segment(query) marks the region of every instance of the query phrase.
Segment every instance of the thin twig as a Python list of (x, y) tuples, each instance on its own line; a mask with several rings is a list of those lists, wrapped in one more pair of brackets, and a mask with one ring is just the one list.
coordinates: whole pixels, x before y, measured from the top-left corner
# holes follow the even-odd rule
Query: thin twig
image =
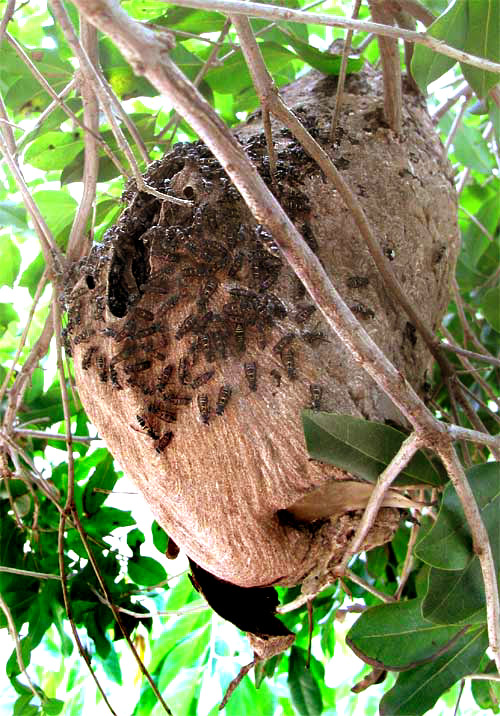
[[(65, 441), (66, 439), (65, 435), (54, 433), (49, 433), (42, 431), (35, 430), (14, 428), (12, 432), (14, 435), (18, 435), (24, 437), (31, 437), (44, 440), (54, 440)], [(81, 436), (73, 435), (72, 438), (73, 442), (85, 443), (89, 443), (96, 440), (100, 440), (100, 437)]]
[(467, 350), (453, 343), (448, 343), (444, 341), (440, 343), (442, 348), (449, 351), (469, 358), (500, 367), (500, 359), (493, 357), (495, 356), (481, 354)]
[(44, 580), (45, 579), (61, 581), (60, 575), (36, 572), (33, 571), (4, 566), (0, 566), (0, 572), (10, 573), (22, 576)]
[[(330, 128), (330, 143), (334, 142), (337, 127), (340, 115), (343, 99), (343, 95), (348, 61), (352, 43), (353, 30), (347, 30), (346, 37), (343, 49), (341, 65), (338, 77), (335, 105)], [(351, 18), (355, 20), (358, 16), (361, 0), (356, 0), (352, 11)]]
[(12, 365), (8, 370), (1, 387), (0, 388), (0, 403), (2, 402), (9, 383), (27, 339), (28, 334), (35, 311), (38, 302), (47, 282), (47, 277), (48, 271), (45, 269), (38, 283), (36, 291), (31, 305), (29, 314), (17, 347), (15, 356), (12, 360)]
[(345, 572), (345, 577), (375, 596), (385, 603), (392, 603), (396, 601), (395, 598), (390, 595), (384, 593), (377, 589), (355, 574), (352, 570), (346, 569)]
[(71, 514), (74, 518), (76, 513), (74, 505), (74, 465), (72, 445), (71, 422), (71, 416), (63, 366), (60, 333), (60, 314), (57, 299), (52, 300), (52, 316), (56, 345), (57, 362), (66, 433), (65, 438), (67, 446), (68, 474), (66, 504), (60, 515), (58, 535), (58, 548), (59, 566), (64, 604), (74, 639), (80, 654), (83, 658), (108, 708), (113, 715), (117, 716), (108, 699), (91, 665), (90, 658), (83, 646), (74, 621), (72, 608), (67, 586), (66, 569), (64, 558), (65, 521)]
[(16, 628), (15, 623), (8, 605), (0, 592), (0, 606), (5, 616), (9, 632), (15, 644), (15, 648), (18, 665), (21, 672), (25, 677), (32, 692), (37, 698), (41, 698), (30, 678), (25, 667), (19, 635)]
[[(486, 403), (478, 396), (466, 386), (461, 382), (461, 390), (465, 392), (471, 399), (479, 404), (488, 414), (491, 419), (500, 424), (500, 415), (490, 409)], [(498, 402), (494, 404), (498, 406)]]
[(433, 111), (430, 114), (434, 124), (437, 124), (440, 120), (456, 103), (462, 97), (469, 100), (472, 96), (472, 89), (467, 82), (463, 82), (451, 96), (449, 97)]
[(0, 149), (5, 159), (14, 179), (23, 198), (24, 203), (33, 222), (36, 231), (40, 240), (41, 246), (47, 266), (53, 271), (60, 273), (64, 264), (64, 258), (45, 220), (31, 195), (31, 191), (27, 185), (20, 169), (4, 138), (5, 134), (5, 125), (0, 122)]
[(463, 440), (484, 445), (491, 449), (500, 450), (500, 436), (494, 436), (487, 433), (481, 432), (454, 424), (452, 425), (444, 425), (446, 431), (453, 440)]
[(468, 105), (470, 98), (464, 97), (459, 109), (454, 118), (445, 142), (443, 146), (443, 158), (448, 156), (449, 149), (458, 130), (462, 121), (463, 117)]
[(408, 542), (406, 555), (399, 584), (394, 596), (395, 596), (396, 600), (400, 600), (405, 587), (413, 567), (413, 551), (420, 529), (420, 524), (413, 524), (411, 528), (409, 541)]
[(374, 524), (381, 508), (386, 494), (392, 484), (422, 445), (421, 440), (416, 433), (412, 433), (403, 443), (399, 450), (379, 477), (367, 504), (355, 534), (350, 542), (340, 563), (335, 566), (335, 574), (339, 576), (343, 575), (350, 559), (361, 550), (367, 536)]

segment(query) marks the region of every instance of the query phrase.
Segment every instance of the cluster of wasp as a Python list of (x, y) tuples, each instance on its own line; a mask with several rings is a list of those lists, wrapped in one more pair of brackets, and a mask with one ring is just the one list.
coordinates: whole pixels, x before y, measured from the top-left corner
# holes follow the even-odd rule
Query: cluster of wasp
[[(231, 358), (241, 361), (242, 377), (251, 392), (258, 391), (259, 369), (256, 360), (244, 360), (249, 344), (256, 344), (263, 352), (277, 328), (283, 333), (278, 342), (275, 337), (269, 350), (280, 362), (288, 381), (297, 380), (296, 345), (298, 340), (311, 346), (327, 340), (322, 331), (305, 329), (317, 309), (302, 301), (306, 293), (300, 281), (293, 298), (301, 301), (293, 307), (277, 295), (280, 291), (278, 284), (284, 265), (278, 248), (265, 227), (248, 222), (238, 195), (231, 194), (221, 167), (204, 145), (197, 143), (174, 146), (167, 177), (160, 175), (166, 160), (150, 169), (149, 183), (155, 183), (167, 192), (172, 183), (171, 167), (182, 168), (182, 159), (195, 161), (208, 195), (187, 211), (170, 203), (147, 200), (142, 206), (143, 215), (132, 217), (130, 208), (109, 234), (110, 252), (96, 247), (87, 264), (100, 268), (87, 274), (85, 286), (72, 289), (68, 296), (69, 320), (68, 326), (73, 345), (89, 343), (81, 355), (81, 367), (84, 372), (94, 367), (99, 381), (118, 391), (128, 386), (141, 391), (148, 400), (143, 414), (135, 416), (139, 428), (155, 441), (156, 451), (163, 452), (173, 438), (173, 430), (159, 431), (158, 425), (175, 423), (179, 409), (191, 405), (195, 391), (200, 421), (207, 426), (212, 416), (223, 416), (235, 388), (224, 382), (218, 386), (214, 410), (205, 385), (215, 380), (218, 364)], [(307, 222), (308, 200), (288, 189), (288, 208), (301, 215), (302, 231), (312, 250), (317, 251), (317, 243)], [(322, 387), (316, 384), (310, 384), (310, 408), (321, 409)], [(81, 301), (86, 295), (91, 317), (90, 328), (81, 328)], [(168, 347), (173, 342), (185, 348), (181, 357), (171, 363)], [(274, 367), (269, 375), (277, 388), (281, 386), (282, 374)], [(111, 350), (105, 353), (93, 343), (102, 343), (102, 337), (111, 341)], [(106, 300), (111, 314), (120, 320), (104, 322)], [(100, 287), (103, 272), (107, 275), (107, 297)], [(254, 149), (264, 147), (262, 138), (257, 138)], [(213, 200), (214, 183), (220, 192)], [(122, 240), (128, 236), (128, 249)], [(289, 327), (283, 331), (285, 318)], [(205, 366), (198, 367), (201, 357)]]

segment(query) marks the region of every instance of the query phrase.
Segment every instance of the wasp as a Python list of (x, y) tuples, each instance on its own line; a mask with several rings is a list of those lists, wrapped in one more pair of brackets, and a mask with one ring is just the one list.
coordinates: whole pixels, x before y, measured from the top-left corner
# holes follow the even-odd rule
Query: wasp
[(174, 434), (171, 430), (163, 434), (159, 440), (155, 448), (156, 452), (160, 454), (166, 449), (171, 442)]
[(154, 404), (149, 404), (148, 408), (148, 412), (153, 413), (156, 417), (165, 422), (176, 422), (177, 416), (175, 412), (170, 411), (166, 409), (162, 409), (158, 406)]
[(321, 408), (321, 404), (322, 392), (323, 390), (321, 386), (317, 384), (310, 384), (309, 389), (310, 387), (311, 403), (311, 409), (318, 412)]
[(358, 303), (351, 306), (350, 309), (353, 313), (359, 315), (362, 319), (369, 318), (375, 318), (375, 312), (370, 308), (361, 303)]
[(232, 392), (232, 388), (228, 385), (223, 385), (220, 389), (218, 395), (215, 411), (217, 415), (221, 416), (224, 412), (227, 404), (231, 396)]
[(82, 370), (87, 370), (90, 368), (93, 356), (97, 350), (96, 347), (91, 347), (86, 350), (84, 354), (81, 362), (81, 366)]
[(297, 324), (301, 324), (306, 322), (312, 315), (316, 311), (316, 307), (313, 305), (308, 305), (301, 308), (295, 315), (294, 319)]
[(108, 379), (108, 370), (107, 361), (105, 357), (101, 355), (99, 355), (96, 360), (96, 365), (99, 372), (99, 378), (100, 382), (105, 383)]
[(189, 314), (183, 321), (179, 326), (175, 335), (176, 340), (180, 340), (183, 336), (190, 332), (196, 327), (197, 323), (197, 317), (193, 314)]
[(234, 335), (237, 349), (240, 353), (244, 352), (246, 346), (245, 337), (245, 329), (243, 323), (237, 323), (234, 330)]
[(179, 359), (178, 366), (178, 376), (179, 382), (183, 385), (189, 385), (190, 383), (188, 379), (189, 370), (188, 359), (184, 356)]
[(288, 312), (286, 307), (282, 300), (273, 294), (270, 293), (265, 296), (268, 305), (272, 313), (277, 319), (282, 319), (286, 318)]
[(151, 360), (143, 360), (145, 361), (140, 361), (133, 364), (129, 364), (124, 367), (124, 371), (128, 374), (134, 374), (148, 370), (151, 366)]
[(291, 333), (287, 333), (276, 343), (272, 350), (273, 353), (281, 356), (283, 352), (291, 343), (295, 339), (295, 334)]
[(318, 342), (330, 342), (325, 336), (324, 331), (315, 331), (311, 332), (305, 332), (301, 334), (301, 338), (310, 345), (313, 345)]
[(191, 382), (191, 386), (193, 389), (197, 389), (211, 380), (215, 374), (215, 370), (212, 369), (203, 373), (198, 376)]
[(161, 373), (156, 384), (156, 391), (162, 392), (170, 380), (173, 370), (173, 364), (168, 364), (163, 368)]
[(122, 386), (118, 378), (118, 374), (116, 370), (113, 366), (110, 366), (110, 370), (109, 374), (112, 387), (116, 390), (121, 390)]
[(209, 398), (207, 394), (199, 394), (197, 398), (198, 407), (201, 421), (205, 424), (208, 424), (210, 415), (210, 409)]
[(78, 345), (79, 344), (87, 341), (92, 337), (95, 335), (95, 331), (92, 329), (88, 329), (83, 331), (74, 338), (74, 345)]
[(296, 379), (297, 375), (296, 371), (295, 358), (294, 352), (290, 349), (283, 358), (283, 361), (287, 372), (288, 378), (292, 381)]
[(257, 367), (255, 362), (248, 362), (244, 364), (245, 376), (249, 387), (251, 391), (255, 392), (257, 389)]
[(215, 355), (211, 343), (210, 336), (207, 334), (203, 334), (200, 338), (201, 343), (201, 347), (205, 355), (205, 357), (208, 362), (213, 362), (215, 359)]
[(228, 277), (233, 279), (237, 277), (242, 268), (244, 256), (243, 252), (236, 252), (233, 257), (230, 265), (228, 269)]
[(347, 279), (346, 284), (348, 288), (355, 289), (364, 287), (369, 284), (369, 278), (362, 276), (352, 276)]
[(106, 337), (116, 338), (117, 332), (115, 328), (111, 327), (107, 326), (109, 327), (106, 327), (100, 331), (101, 335), (105, 336)]
[(219, 282), (214, 279), (208, 279), (202, 287), (199, 295), (198, 304), (205, 305), (217, 290), (219, 286)]
[(153, 429), (149, 424), (145, 417), (140, 415), (136, 415), (136, 419), (141, 428), (145, 431), (148, 436), (154, 440), (157, 440), (159, 436), (156, 433)]

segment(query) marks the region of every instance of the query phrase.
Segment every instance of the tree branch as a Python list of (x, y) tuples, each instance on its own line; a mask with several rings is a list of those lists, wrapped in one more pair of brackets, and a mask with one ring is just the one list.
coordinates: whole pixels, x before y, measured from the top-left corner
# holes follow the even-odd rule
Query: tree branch
[(270, 20), (339, 27), (362, 32), (371, 32), (377, 35), (395, 38), (424, 45), (438, 53), (446, 55), (454, 59), (491, 72), (500, 73), (500, 64), (456, 49), (429, 35), (376, 23), (317, 13), (312, 13), (276, 6), (256, 3), (244, 0), (177, 0), (175, 5), (200, 9), (206, 9), (218, 11), (224, 14), (236, 14), (248, 17), (269, 19)]

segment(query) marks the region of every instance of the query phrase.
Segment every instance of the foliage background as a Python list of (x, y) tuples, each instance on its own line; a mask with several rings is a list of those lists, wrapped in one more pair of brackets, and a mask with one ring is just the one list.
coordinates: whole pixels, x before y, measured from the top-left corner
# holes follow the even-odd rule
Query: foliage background
[[(103, 577), (126, 626), (164, 698), (175, 714), (214, 714), (227, 685), (252, 655), (246, 641), (238, 631), (208, 610), (187, 579), (184, 563), (164, 560), (168, 537), (137, 506), (133, 490), (96, 436), (76, 398), (70, 398), (72, 431), (85, 440), (75, 443), (75, 502)], [(414, 73), (423, 88), (430, 82), (429, 108), (438, 118), (460, 192), (460, 223), (463, 245), (456, 275), (457, 289), (444, 321), (443, 334), (458, 344), (498, 357), (500, 328), (500, 222), (498, 135), (500, 128), (499, 109), (487, 94), (499, 78), (462, 67), (419, 46)], [(48, 353), (37, 360), (13, 426), (5, 423), (1, 441), (5, 452), (0, 500), (0, 566), (55, 576), (59, 574), (58, 547), (59, 505), (64, 505), (68, 474), (65, 442), (42, 434), (65, 436), (61, 392), (53, 342)], [(304, 668), (308, 640), (307, 609), (286, 614), (283, 621), (298, 634), (293, 652), (265, 664), (244, 680), (227, 705), (226, 714), (368, 714), (377, 712), (380, 697), (371, 690), (359, 696), (349, 694), (352, 684), (371, 670), (359, 661), (358, 674), (344, 675), (345, 646), (339, 638), (341, 609), (381, 603), (379, 599), (349, 580), (350, 600), (339, 585), (329, 587), (315, 601), (313, 651), (310, 671)], [(12, 714), (80, 714), (100, 703), (98, 714), (106, 710), (72, 641), (58, 581), (0, 571), (0, 590), (19, 632), (23, 659), (40, 696), (36, 699), (19, 667), (14, 649), (7, 661), (4, 700)], [(65, 250), (82, 191), (84, 147), (83, 132), (59, 107), (44, 115), (52, 100), (6, 38), (1, 47), (0, 91), (12, 126), (27, 186), (61, 249)], [(33, 350), (49, 316), (54, 287), (45, 274), (45, 261), (12, 174), (3, 162), (0, 168), (0, 354), (1, 411), (8, 417), (8, 391)], [(68, 526), (64, 554), (74, 620), (91, 663), (120, 714), (155, 714), (163, 711), (127, 651), (76, 530)], [(163, 155), (169, 143), (197, 139), (188, 125), (177, 119), (145, 78), (138, 78), (109, 39), (100, 36), (99, 51), (102, 70), (140, 134), (152, 160)], [(253, 20), (253, 30), (262, 32), (264, 59), (279, 86), (314, 66), (336, 74), (340, 65), (323, 51), (345, 32), (323, 27)], [(127, 0), (121, 4), (133, 17), (176, 31), (177, 44), (170, 54), (189, 79), (195, 80), (226, 21), (220, 13), (192, 10), (151, 0)], [(60, 29), (44, 2), (20, 3), (7, 29), (56, 92), (61, 92), (74, 78), (76, 63)], [(231, 29), (218, 56), (226, 58), (206, 71), (199, 88), (231, 127), (259, 105), (234, 33)], [(476, 2), (456, 1), (438, 25), (434, 35), (460, 48), (498, 61), (498, 50), (490, 40)], [(350, 568), (369, 585), (388, 595), (396, 591), (414, 527), (405, 521), (392, 544), (360, 556)], [(453, 355), (474, 410), (488, 431), (498, 430), (498, 367), (487, 364), (472, 365)], [(95, 209), (89, 229), (97, 242), (120, 213), (124, 180), (108, 156), (101, 152)], [(461, 713), (475, 713), (480, 706), (498, 714), (498, 682), (468, 682)], [(436, 370), (432, 406), (438, 415), (470, 427), (470, 416), (453, 403)], [(416, 559), (403, 595), (410, 599), (424, 595), (428, 568), (423, 557)], [(105, 118), (100, 116), (100, 136), (123, 163), (127, 162)], [(318, 3), (320, 11), (350, 16), (350, 3), (341, 1)], [(462, 456), (466, 465), (486, 463), (489, 454), (479, 445)], [(458, 683), (429, 714), (451, 710), (460, 689)], [(65, 104), (80, 118), (83, 109), (79, 93), (71, 88)], [(447, 10), (447, 0), (427, 0), (426, 7), (437, 15)], [(493, 32), (498, 26), (498, 1), (486, 0), (481, 7), (493, 13)], [(379, 59), (376, 41), (365, 48), (362, 58), (374, 64)], [(129, 132), (124, 128), (142, 170), (146, 165)], [(0, 619), (2, 645), (8, 644), (6, 615)], [(283, 601), (291, 601), (299, 589), (279, 591)], [(393, 673), (376, 691), (385, 692), (396, 681)], [(65, 3), (76, 29), (79, 21), (73, 4)], [(354, 46), (364, 43), (366, 32), (354, 35)], [(38, 303), (28, 322), (29, 309), (38, 290)], [(305, 7), (303, 0), (289, 0), (290, 7)], [(443, 112), (443, 103), (454, 95), (456, 100)], [(463, 75), (480, 96), (470, 93)], [(364, 3), (359, 18), (370, 16)], [(24, 343), (19, 342), (24, 328), (28, 327)], [(459, 38), (456, 27), (468, 28)]]

